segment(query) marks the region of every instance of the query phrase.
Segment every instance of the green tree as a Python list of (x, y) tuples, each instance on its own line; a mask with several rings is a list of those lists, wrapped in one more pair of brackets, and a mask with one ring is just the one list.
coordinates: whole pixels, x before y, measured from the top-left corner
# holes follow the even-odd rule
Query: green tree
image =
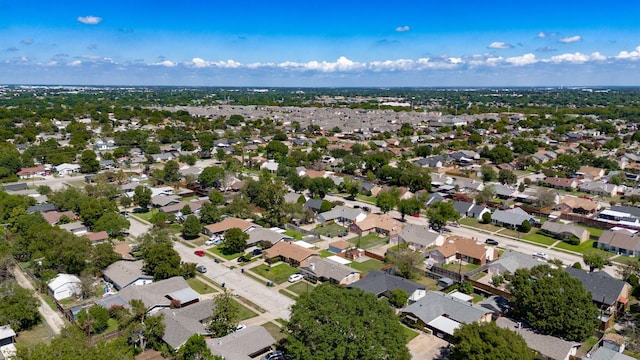
[(225, 233), (224, 237), (224, 241), (222, 245), (222, 249), (223, 253), (228, 254), (233, 254), (243, 252), (247, 245), (247, 241), (249, 238), (249, 234), (244, 232), (239, 228), (231, 228)]
[(320, 177), (320, 178), (307, 179), (307, 187), (312, 197), (317, 197), (321, 199), (325, 197), (328, 192), (335, 187), (335, 186), (332, 180), (328, 178), (324, 178)]
[(80, 166), (80, 172), (85, 173), (94, 173), (100, 170), (100, 165), (97, 159), (95, 152), (91, 150), (86, 150), (82, 152), (82, 153), (80, 158), (78, 162)]
[(147, 208), (151, 202), (152, 190), (149, 188), (145, 186), (139, 185), (134, 189), (134, 193), (133, 200), (137, 205), (143, 208)]
[(517, 175), (510, 170), (506, 169), (500, 169), (498, 173), (498, 181), (503, 184), (510, 185), (514, 185), (517, 181)]
[(103, 332), (108, 326), (109, 314), (107, 309), (101, 306), (97, 305), (90, 306), (92, 307), (82, 309), (78, 315), (77, 323), (80, 328), (88, 335), (86, 336), (91, 336), (91, 334)]
[(202, 226), (198, 218), (194, 215), (188, 215), (185, 220), (183, 226), (182, 233), (185, 239), (192, 239), (197, 238), (200, 234), (202, 230)]
[(511, 290), (514, 315), (525, 320), (533, 327), (545, 334), (556, 336), (572, 341), (581, 341), (592, 334), (597, 322), (598, 310), (591, 300), (591, 293), (584, 289), (580, 281), (572, 277), (561, 268), (553, 268), (548, 265), (544, 264), (528, 269), (523, 268), (516, 270), (511, 280)]
[(285, 350), (294, 360), (319, 359), (338, 359), (349, 360), (372, 359), (386, 359), (407, 360), (411, 358), (406, 345), (407, 339), (403, 334), (402, 327), (392, 308), (379, 301), (376, 296), (358, 289), (346, 289), (326, 284), (322, 284), (309, 293), (303, 293), (292, 307), (290, 318), (286, 328)]
[(120, 255), (114, 251), (113, 246), (108, 242), (105, 242), (94, 245), (92, 251), (92, 263), (95, 274), (103, 270), (110, 265), (121, 259)]
[(225, 200), (224, 196), (221, 191), (217, 189), (213, 189), (209, 191), (208, 196), (209, 199), (212, 205), (221, 205), (225, 204)]
[(200, 210), (200, 219), (201, 223), (206, 225), (215, 223), (221, 220), (221, 213), (219, 209), (214, 204), (210, 203), (204, 203)]
[(387, 213), (395, 207), (397, 200), (397, 198), (392, 194), (388, 191), (383, 191), (378, 194), (378, 195), (376, 199), (376, 206), (378, 206), (383, 213)]
[(429, 220), (433, 227), (440, 228), (444, 226), (447, 222), (452, 221), (456, 221), (460, 218), (460, 214), (454, 209), (453, 204), (449, 202), (441, 201), (432, 206), (427, 212)]
[(494, 181), (497, 177), (497, 175), (495, 171), (492, 166), (487, 165), (483, 165), (481, 168), (482, 178), (484, 182), (490, 182)]
[(453, 343), (454, 345), (448, 359), (455, 360), (534, 360), (534, 354), (528, 347), (523, 337), (516, 332), (498, 327), (494, 322), (489, 322), (481, 323), (473, 322), (464, 325), (454, 331)]
[(217, 295), (214, 299), (214, 308), (212, 316), (212, 320), (209, 325), (209, 329), (213, 337), (223, 337), (234, 331), (238, 326), (240, 318), (240, 307), (236, 300), (233, 298), (233, 294), (225, 288), (223, 293)]
[(523, 233), (527, 233), (531, 230), (532, 226), (529, 220), (524, 220), (521, 224), (518, 230)]
[(395, 307), (400, 308), (404, 307), (407, 303), (409, 296), (409, 294), (403, 289), (397, 288), (399, 289), (395, 289), (391, 292), (391, 296), (389, 298), (389, 303)]
[(202, 187), (207, 188), (215, 186), (220, 187), (222, 180), (225, 178), (226, 174), (225, 170), (223, 168), (216, 166), (209, 166), (204, 168), (198, 177), (198, 181)]
[(277, 159), (284, 158), (287, 154), (289, 149), (285, 144), (278, 140), (271, 140), (265, 148), (267, 158), (272, 159)]
[(583, 254), (583, 260), (586, 265), (589, 266), (589, 271), (592, 272), (596, 269), (600, 270), (600, 269), (604, 268), (605, 264), (607, 260), (599, 253), (594, 251), (590, 251)]
[(2, 295), (0, 298), (0, 323), (9, 325), (16, 331), (28, 330), (41, 322), (41, 316), (38, 309), (40, 305), (39, 301), (31, 291), (20, 286), (14, 280), (5, 280), (0, 285), (0, 292)]
[(170, 160), (165, 163), (163, 170), (163, 180), (169, 183), (174, 183), (180, 181), (180, 180), (182, 176), (179, 171), (179, 165), (177, 161), (173, 160)]
[(113, 212), (106, 212), (97, 220), (93, 226), (92, 231), (105, 231), (112, 237), (119, 235), (123, 231), (129, 229), (130, 225), (129, 221), (117, 213)]
[(488, 224), (491, 223), (492, 219), (492, 214), (490, 212), (486, 212), (482, 214), (482, 221), (484, 224)]
[(207, 346), (204, 336), (198, 334), (194, 334), (179, 348), (178, 355), (180, 360), (216, 360)]
[(398, 209), (401, 214), (403, 220), (405, 216), (407, 214), (414, 214), (419, 213), (421, 208), (421, 204), (417, 198), (413, 197), (409, 199), (402, 199), (398, 201)]
[(407, 279), (415, 278), (420, 272), (420, 267), (424, 257), (419, 253), (407, 248), (400, 248), (392, 251), (389, 251), (387, 255), (388, 261), (392, 263), (396, 274)]
[(143, 243), (142, 247), (143, 263), (143, 270), (148, 274), (153, 276), (155, 281), (161, 280), (180, 275), (181, 260), (180, 256), (173, 248), (171, 242), (152, 242), (147, 244)]
[(189, 204), (185, 204), (181, 210), (182, 215), (184, 216), (191, 215), (192, 213), (191, 206), (190, 208)]

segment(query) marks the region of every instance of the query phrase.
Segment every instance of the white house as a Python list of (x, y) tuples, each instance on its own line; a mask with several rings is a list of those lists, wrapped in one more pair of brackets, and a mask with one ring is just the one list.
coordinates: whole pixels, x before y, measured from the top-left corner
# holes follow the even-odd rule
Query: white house
[(59, 300), (71, 297), (77, 295), (81, 294), (82, 282), (77, 276), (69, 274), (58, 274), (55, 278), (48, 283), (48, 288), (51, 295), (57, 300)]
[(63, 163), (54, 167), (55, 171), (60, 176), (70, 175), (68, 174), (76, 173), (80, 171), (80, 165), (76, 164)]

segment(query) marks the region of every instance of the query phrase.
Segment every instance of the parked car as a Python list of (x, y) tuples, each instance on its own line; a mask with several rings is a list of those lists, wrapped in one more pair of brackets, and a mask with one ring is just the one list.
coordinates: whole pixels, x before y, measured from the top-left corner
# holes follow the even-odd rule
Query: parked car
[(196, 268), (197, 271), (201, 273), (206, 273), (207, 271), (207, 270), (206, 266), (202, 265), (198, 265)]
[(460, 227), (460, 224), (456, 222), (451, 222), (450, 225), (451, 226), (458, 228)]
[(499, 245), (499, 242), (494, 239), (490, 238), (486, 239), (485, 243), (491, 245), (497, 245), (495, 246)]
[(253, 250), (252, 253), (253, 256), (257, 256), (262, 254), (262, 250), (257, 248)]
[(362, 209), (363, 210), (366, 212), (370, 212), (371, 211), (370, 207), (366, 206), (363, 206)]
[(210, 239), (206, 240), (204, 245), (207, 246), (215, 245), (216, 239)]
[(340, 237), (344, 237), (349, 233), (345, 231), (341, 232), (337, 235)]
[(246, 328), (247, 326), (244, 324), (238, 324), (238, 325), (235, 330), (236, 332), (239, 331), (240, 331)]
[(410, 216), (418, 218), (420, 217), (420, 213), (413, 213), (415, 214), (410, 214)]
[(287, 358), (284, 354), (283, 352), (277, 350), (269, 353), (262, 357), (262, 360), (284, 360)]
[(288, 281), (292, 283), (299, 281), (303, 279), (303, 275), (301, 274), (294, 274), (289, 276)]
[(545, 259), (548, 259), (548, 255), (546, 253), (540, 252), (536, 252), (532, 254), (534, 255), (532, 256), (540, 258), (547, 260)]
[(248, 262), (251, 260), (249, 259), (243, 255), (237, 258), (237, 262)]
[(204, 257), (205, 255), (204, 251), (202, 249), (198, 249), (194, 251), (194, 254), (201, 257)]

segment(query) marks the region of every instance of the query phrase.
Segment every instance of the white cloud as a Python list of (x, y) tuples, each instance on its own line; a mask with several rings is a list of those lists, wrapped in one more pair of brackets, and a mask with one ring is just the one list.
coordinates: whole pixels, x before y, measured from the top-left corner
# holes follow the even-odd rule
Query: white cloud
[(640, 60), (640, 46), (637, 46), (634, 51), (626, 52), (628, 51), (621, 51), (615, 58), (619, 59), (634, 60)]
[(103, 19), (101, 17), (91, 16), (87, 16), (83, 17), (81, 16), (77, 18), (77, 21), (88, 25), (96, 25), (100, 23)]
[(503, 42), (493, 42), (487, 46), (488, 48), (493, 49), (504, 49), (513, 48), (513, 45)]
[(199, 58), (193, 58), (191, 62), (186, 63), (186, 65), (192, 66), (196, 68), (203, 68), (211, 66), (211, 63), (203, 59)]
[(404, 26), (400, 26), (396, 27), (395, 31), (398, 32), (406, 32), (410, 30), (410, 27), (406, 25)]
[(547, 36), (545, 32), (539, 32), (537, 36), (539, 38), (545, 38)]
[(547, 62), (558, 63), (563, 63), (565, 62), (577, 64), (581, 64), (590, 61), (599, 61), (607, 59), (598, 52), (593, 53), (590, 55), (583, 54), (578, 52), (572, 54), (571, 53), (567, 53), (551, 57)]
[(70, 66), (78, 66), (82, 64), (82, 61), (78, 60), (75, 60), (67, 64)]
[(21, 40), (21, 43), (25, 45), (31, 45), (33, 43), (33, 39), (29, 38), (28, 38)]
[(320, 61), (310, 61), (305, 63), (293, 62), (289, 61), (278, 64), (278, 67), (283, 68), (288, 68), (304, 70), (313, 70), (323, 72), (351, 71), (354, 70), (364, 69), (366, 65), (361, 63), (355, 62), (343, 56), (342, 56), (334, 62)]
[(150, 65), (155, 66), (174, 67), (178, 65), (176, 64), (178, 63), (167, 60), (163, 60), (163, 61), (155, 63), (150, 64)]
[(222, 68), (238, 68), (242, 66), (242, 64), (233, 60), (228, 60), (226, 61), (220, 61), (213, 63), (214, 66)]
[(515, 66), (523, 66), (527, 65), (534, 64), (538, 61), (535, 56), (535, 55), (531, 53), (528, 53), (523, 55), (514, 57), (510, 57), (505, 60), (506, 62), (511, 64)]
[(573, 36), (560, 38), (559, 37), (558, 42), (563, 43), (570, 43), (577, 42), (582, 40), (582, 37), (578, 35)]

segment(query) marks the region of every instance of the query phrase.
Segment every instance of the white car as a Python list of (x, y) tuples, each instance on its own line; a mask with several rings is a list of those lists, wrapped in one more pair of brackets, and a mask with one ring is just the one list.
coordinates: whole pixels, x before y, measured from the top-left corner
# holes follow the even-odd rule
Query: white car
[(214, 245), (216, 241), (215, 239), (209, 239), (207, 240), (206, 240), (204, 245), (207, 246)]
[(235, 331), (237, 331), (235, 332), (240, 331), (246, 328), (247, 326), (244, 324), (240, 324), (236, 327)]
[(540, 258), (547, 260), (545, 259), (548, 259), (548, 255), (545, 253), (540, 252), (536, 252), (532, 254), (534, 255), (532, 256)]
[(294, 274), (289, 276), (288, 281), (292, 283), (299, 281), (303, 279), (303, 275), (301, 274)]

